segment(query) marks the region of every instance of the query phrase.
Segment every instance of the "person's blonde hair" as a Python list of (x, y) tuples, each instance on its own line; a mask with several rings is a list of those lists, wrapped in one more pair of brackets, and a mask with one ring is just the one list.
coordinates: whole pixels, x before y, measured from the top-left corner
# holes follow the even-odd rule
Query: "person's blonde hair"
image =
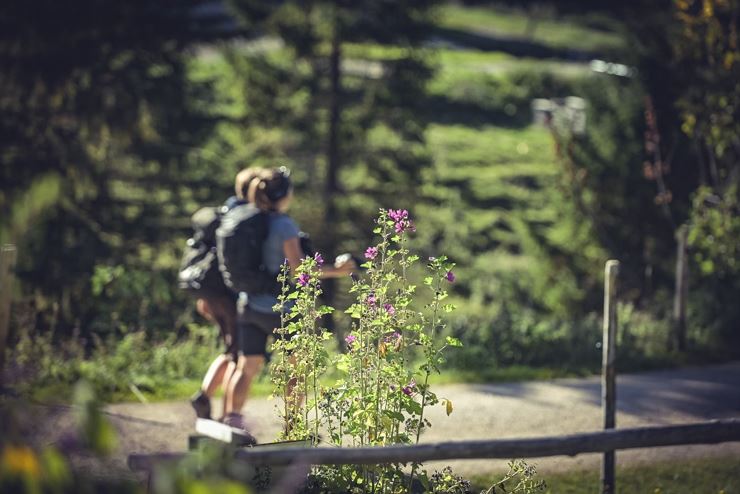
[(235, 182), (235, 194), (238, 199), (250, 201), (248, 197), (250, 184), (266, 170), (260, 167), (249, 167), (243, 169), (236, 175)]
[(258, 179), (252, 180), (249, 186), (248, 201), (254, 204), (261, 210), (272, 211), (276, 210), (279, 202), (286, 197), (292, 188), (292, 186), (289, 176), (290, 172), (284, 167), (263, 170), (258, 174)]

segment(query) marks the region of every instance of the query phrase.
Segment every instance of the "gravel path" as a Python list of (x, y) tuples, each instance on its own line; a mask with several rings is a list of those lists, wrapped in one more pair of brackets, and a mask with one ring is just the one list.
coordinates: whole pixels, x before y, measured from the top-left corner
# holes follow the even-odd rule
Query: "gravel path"
[[(595, 376), (589, 378), (486, 385), (451, 385), (434, 387), (437, 396), (453, 401), (455, 411), (448, 418), (440, 404), (427, 414), (434, 426), (422, 437), (424, 442), (451, 440), (528, 437), (594, 431), (601, 429), (600, 380)], [(740, 361), (711, 367), (680, 369), (618, 376), (617, 391), (618, 406), (617, 427), (675, 424), (740, 416)], [(186, 451), (188, 437), (193, 431), (193, 414), (187, 402), (145, 404), (133, 403), (109, 405), (105, 410), (119, 433), (119, 451), (105, 465), (119, 472), (126, 471), (126, 459), (129, 454), (168, 451)], [(740, 442), (716, 445), (668, 447), (618, 452), (618, 464), (631, 464), (682, 458), (732, 455), (740, 459)], [(244, 410), (251, 429), (262, 443), (275, 439), (279, 428), (274, 401), (256, 399), (248, 402)], [(598, 453), (573, 456), (529, 460), (542, 472), (596, 467), (600, 461)], [(430, 471), (451, 463), (457, 472), (465, 475), (505, 469), (506, 461), (466, 460), (426, 464)], [(72, 426), (70, 411), (59, 411), (40, 433), (49, 442)]]

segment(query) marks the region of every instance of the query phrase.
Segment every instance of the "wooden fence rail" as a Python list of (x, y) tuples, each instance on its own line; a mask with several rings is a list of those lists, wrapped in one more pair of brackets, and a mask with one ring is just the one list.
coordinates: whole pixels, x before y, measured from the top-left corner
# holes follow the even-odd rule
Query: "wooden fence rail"
[[(343, 448), (322, 447), (316, 448), (283, 448), (264, 445), (235, 451), (235, 458), (255, 465), (322, 464), (368, 464), (418, 462), (437, 460), (494, 458), (503, 459), (542, 457), (567, 455), (572, 456), (583, 453), (598, 453), (627, 449), (740, 441), (740, 418), (681, 425), (617, 429), (561, 436), (518, 439), (464, 441), (414, 445), (404, 445), (381, 447)], [(151, 470), (157, 463), (177, 460), (183, 457), (184, 453), (162, 453), (147, 455), (130, 455), (128, 461), (129, 467), (134, 470)]]

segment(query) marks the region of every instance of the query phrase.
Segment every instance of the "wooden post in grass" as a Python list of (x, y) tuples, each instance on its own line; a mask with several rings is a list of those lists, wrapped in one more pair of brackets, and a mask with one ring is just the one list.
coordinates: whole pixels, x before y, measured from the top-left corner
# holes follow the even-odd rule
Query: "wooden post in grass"
[(5, 362), (5, 354), (10, 318), (10, 310), (11, 306), (15, 264), (16, 262), (16, 249), (14, 245), (10, 244), (4, 244), (0, 249), (0, 389), (4, 387), (3, 377), (3, 373)]
[(686, 351), (686, 307), (688, 295), (688, 254), (687, 250), (688, 238), (688, 229), (687, 225), (682, 225), (678, 230), (676, 234), (677, 244), (677, 257), (676, 261), (674, 305), (673, 310), (673, 328), (672, 341), (669, 345), (669, 349), (675, 349), (681, 352)]
[[(615, 362), (616, 325), (617, 321), (616, 312), (616, 284), (619, 267), (619, 260), (608, 260), (605, 266), (603, 331), (602, 350), (602, 407), (604, 414), (604, 429), (615, 429), (616, 401)], [(603, 456), (601, 473), (602, 493), (607, 494), (615, 494), (615, 451), (606, 451)]]

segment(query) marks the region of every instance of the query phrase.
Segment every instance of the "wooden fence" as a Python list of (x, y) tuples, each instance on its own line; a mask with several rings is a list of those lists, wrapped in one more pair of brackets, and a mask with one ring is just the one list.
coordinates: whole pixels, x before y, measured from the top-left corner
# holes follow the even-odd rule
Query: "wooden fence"
[[(470, 459), (503, 459), (560, 456), (573, 456), (583, 453), (597, 453), (628, 449), (697, 444), (711, 444), (740, 441), (740, 419), (728, 419), (707, 422), (679, 425), (616, 429), (570, 435), (515, 439), (465, 441), (379, 447), (346, 448), (330, 447), (307, 448), (303, 447), (289, 448), (268, 445), (239, 449), (234, 452), (234, 458), (255, 465), (326, 464), (370, 464), (420, 462), (435, 460)], [(129, 467), (134, 470), (150, 470), (158, 463), (180, 460), (186, 453), (159, 453), (147, 455), (130, 455), (128, 461)]]
[[(532, 458), (565, 455), (570, 456), (585, 453), (603, 453), (601, 476), (601, 494), (613, 494), (615, 490), (615, 452), (619, 450), (695, 444), (709, 444), (740, 441), (740, 418), (682, 425), (616, 429), (616, 372), (615, 368), (617, 319), (616, 315), (619, 260), (608, 260), (605, 266), (604, 277), (604, 302), (602, 352), (602, 404), (604, 427), (602, 431), (561, 436), (517, 439), (446, 442), (416, 445), (354, 448), (321, 447), (314, 448), (261, 445), (257, 447), (237, 449), (234, 453), (234, 458), (253, 465), (292, 465), (297, 468), (322, 464), (372, 464), (422, 462), (435, 460)], [(161, 453), (149, 455), (130, 455), (129, 466), (135, 470), (151, 470), (157, 463), (177, 460), (184, 455), (177, 453)]]

